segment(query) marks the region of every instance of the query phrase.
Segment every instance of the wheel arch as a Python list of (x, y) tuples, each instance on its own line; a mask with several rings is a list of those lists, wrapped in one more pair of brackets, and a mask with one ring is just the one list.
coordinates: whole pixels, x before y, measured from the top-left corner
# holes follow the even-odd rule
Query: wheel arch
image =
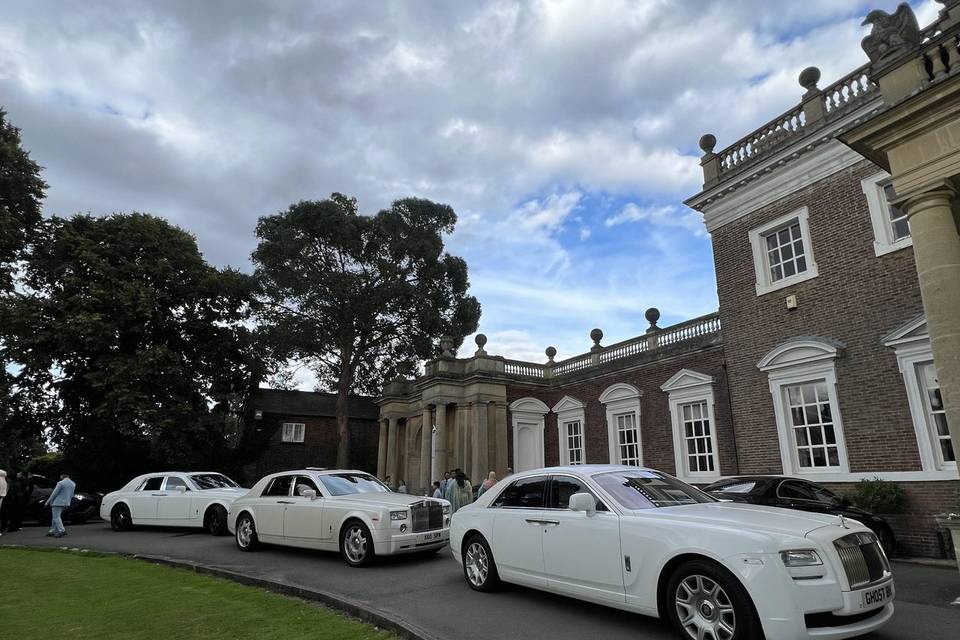
[[(483, 532), (476, 528), (469, 528), (463, 535), (461, 539), (459, 552), (462, 557), (464, 555), (466, 546), (468, 542), (474, 535), (478, 535), (486, 541), (489, 548), (490, 544)], [(492, 555), (492, 547), (490, 552)]]
[(756, 606), (749, 588), (737, 574), (721, 560), (709, 554), (695, 551), (689, 551), (673, 556), (663, 565), (658, 576), (656, 590), (656, 601), (658, 614), (661, 619), (668, 620), (667, 601), (667, 587), (675, 571), (682, 565), (690, 561), (699, 561), (706, 562), (718, 568), (724, 572), (731, 578), (741, 585), (750, 598), (750, 605), (756, 614)]
[[(236, 515), (233, 519), (234, 531), (240, 519), (244, 515), (249, 515), (253, 521), (255, 528), (257, 525), (257, 520), (255, 512), (248, 506), (244, 505), (246, 506), (242, 506), (237, 510)], [(228, 519), (231, 514), (228, 508)]]

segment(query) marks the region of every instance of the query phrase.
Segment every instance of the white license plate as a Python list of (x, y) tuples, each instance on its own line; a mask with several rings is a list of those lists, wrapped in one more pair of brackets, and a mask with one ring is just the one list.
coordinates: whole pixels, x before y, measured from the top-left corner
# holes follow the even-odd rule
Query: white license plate
[(860, 609), (872, 609), (881, 606), (889, 601), (893, 598), (893, 587), (892, 582), (888, 584), (861, 592), (860, 599)]
[(423, 534), (420, 537), (420, 543), (423, 543), (437, 541), (441, 539), (441, 532), (437, 531)]

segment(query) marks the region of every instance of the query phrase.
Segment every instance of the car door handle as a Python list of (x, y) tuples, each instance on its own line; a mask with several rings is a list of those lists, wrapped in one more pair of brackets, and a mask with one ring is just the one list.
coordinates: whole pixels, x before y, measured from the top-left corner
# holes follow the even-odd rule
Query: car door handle
[(276, 502), (278, 503), (276, 504), (295, 504), (295, 502), (294, 501), (280, 500)]
[(559, 521), (554, 520), (534, 519), (526, 519), (526, 523), (541, 525), (553, 525), (555, 526), (560, 524)]
[(168, 495), (165, 493), (152, 493), (154, 494), (150, 494), (155, 497), (160, 497)]

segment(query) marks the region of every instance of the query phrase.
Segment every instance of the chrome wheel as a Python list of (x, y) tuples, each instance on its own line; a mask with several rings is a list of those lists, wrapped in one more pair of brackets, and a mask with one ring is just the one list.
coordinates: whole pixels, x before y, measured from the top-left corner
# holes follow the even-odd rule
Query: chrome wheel
[(251, 544), (254, 534), (254, 526), (252, 521), (249, 517), (245, 517), (237, 524), (236, 535), (238, 545), (242, 548), (248, 548)]
[(474, 541), (468, 546), (465, 560), (466, 574), (468, 579), (474, 586), (479, 587), (483, 586), (486, 581), (489, 574), (489, 558), (483, 545), (478, 541)]
[(690, 638), (697, 640), (729, 640), (734, 637), (736, 626), (734, 607), (728, 595), (716, 581), (703, 575), (695, 574), (687, 577), (676, 587), (675, 604), (680, 624)]
[(123, 531), (129, 528), (131, 521), (129, 512), (125, 505), (119, 505), (111, 511), (111, 526), (114, 531)]
[(344, 535), (343, 548), (344, 553), (351, 564), (360, 564), (365, 560), (368, 552), (368, 538), (365, 530), (360, 524), (354, 524), (349, 527)]

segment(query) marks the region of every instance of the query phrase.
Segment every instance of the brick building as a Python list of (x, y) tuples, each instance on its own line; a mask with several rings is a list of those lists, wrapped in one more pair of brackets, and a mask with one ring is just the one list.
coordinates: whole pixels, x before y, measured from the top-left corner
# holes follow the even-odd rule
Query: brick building
[[(267, 439), (267, 443), (257, 461), (244, 468), (245, 479), (253, 481), (269, 473), (308, 466), (325, 467), (336, 467), (338, 438), (335, 412), (336, 394), (266, 389), (258, 389), (253, 398), (254, 425)], [(356, 396), (350, 398), (349, 406), (351, 446), (351, 467), (372, 472), (376, 469), (378, 409), (372, 398)]]
[[(859, 480), (878, 477), (901, 484), (907, 491), (906, 513), (891, 518), (903, 553), (936, 556), (944, 553), (948, 543), (932, 516), (958, 506), (958, 471), (926, 321), (909, 220), (882, 158), (868, 159), (840, 140), (894, 108), (865, 65), (821, 90), (818, 69), (802, 72), (800, 104), (719, 152), (713, 135), (702, 137), (704, 188), (685, 203), (702, 213), (713, 244), (719, 303), (719, 313), (665, 328), (657, 327), (657, 310), (647, 311), (651, 326), (643, 336), (605, 347), (596, 328), (591, 351), (556, 363), (549, 348), (547, 363), (515, 361), (487, 354), (483, 335), (472, 358), (456, 358), (447, 344), (442, 357), (426, 365), (423, 377), (390, 383), (380, 399), (379, 473), (406, 477), (410, 486), (425, 486), (446, 468), (461, 467), (475, 480), (495, 471), (584, 462), (637, 464), (665, 470), (691, 482), (704, 483), (729, 475), (774, 473), (807, 478), (844, 492)], [(936, 62), (960, 60), (960, 20), (942, 18), (942, 23), (923, 30), (933, 54), (927, 55), (927, 85), (937, 79)]]

